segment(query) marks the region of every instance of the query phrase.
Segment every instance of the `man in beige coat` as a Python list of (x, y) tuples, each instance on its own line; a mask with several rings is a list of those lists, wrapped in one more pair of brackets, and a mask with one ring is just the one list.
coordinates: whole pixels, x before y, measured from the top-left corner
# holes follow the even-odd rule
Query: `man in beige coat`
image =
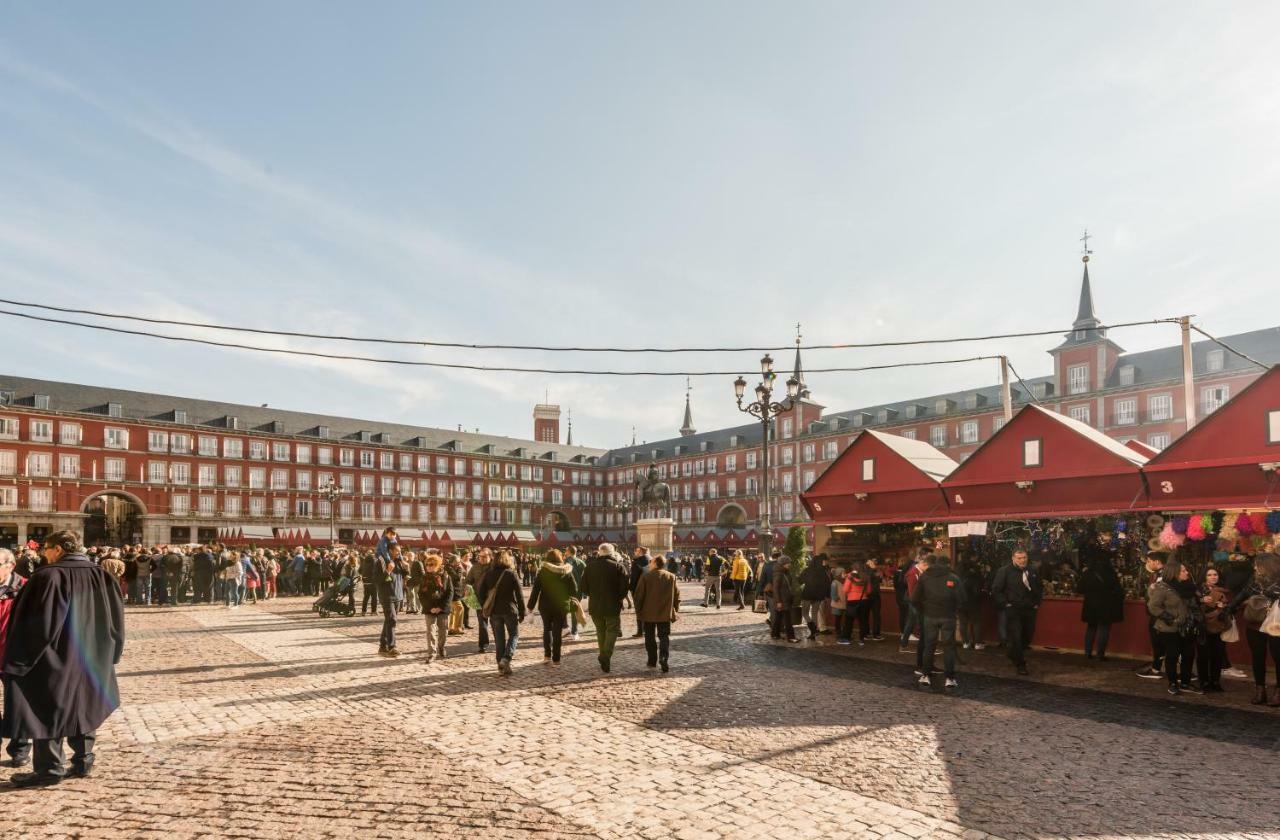
[(634, 594), (634, 600), (637, 619), (644, 626), (645, 646), (648, 658), (647, 667), (653, 668), (660, 664), (662, 672), (669, 672), (669, 640), (671, 624), (677, 617), (679, 602), (679, 593), (676, 577), (665, 569), (665, 559), (656, 556), (651, 563), (651, 569), (640, 576)]

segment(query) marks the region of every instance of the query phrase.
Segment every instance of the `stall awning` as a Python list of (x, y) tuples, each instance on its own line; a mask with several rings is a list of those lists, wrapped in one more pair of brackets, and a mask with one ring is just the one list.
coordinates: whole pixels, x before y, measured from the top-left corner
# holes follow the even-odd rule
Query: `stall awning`
[(271, 526), (250, 524), (241, 526), (239, 529), (242, 537), (248, 539), (275, 539), (275, 529)]
[(1148, 462), (1143, 469), (1147, 477), (1153, 505), (1167, 509), (1280, 508), (1280, 366), (1274, 366)]
[(814, 522), (822, 524), (855, 524), (926, 521), (945, 517), (949, 512), (939, 483), (956, 469), (957, 463), (928, 443), (867, 429), (858, 436), (800, 498)]
[(1084, 423), (1034, 405), (1027, 405), (942, 482), (951, 521), (1090, 516), (1149, 508), (1141, 467), (1147, 458)]

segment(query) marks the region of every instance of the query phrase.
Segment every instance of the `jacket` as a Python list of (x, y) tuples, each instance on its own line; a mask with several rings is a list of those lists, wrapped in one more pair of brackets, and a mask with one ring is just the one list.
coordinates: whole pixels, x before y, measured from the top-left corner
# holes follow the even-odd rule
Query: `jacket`
[(1084, 568), (1078, 580), (1077, 589), (1083, 599), (1081, 620), (1087, 624), (1110, 624), (1123, 621), (1124, 615), (1123, 603), (1124, 599), (1123, 589), (1114, 569), (1108, 561), (1094, 561)]
[(615, 558), (596, 555), (587, 561), (583, 577), (582, 590), (589, 600), (588, 610), (592, 615), (615, 616), (620, 614), (623, 602), (629, 589), (629, 582), (627, 572)]
[(1231, 625), (1231, 617), (1225, 608), (1229, 600), (1228, 591), (1219, 586), (1202, 586), (1197, 592), (1197, 599), (1209, 598), (1211, 602), (1206, 604), (1201, 599), (1200, 603), (1204, 617), (1206, 634), (1219, 634), (1226, 631)]
[(418, 590), (423, 614), (431, 615), (433, 609), (439, 609), (441, 614), (447, 615), (451, 610), (455, 595), (452, 579), (441, 570), (430, 572), (424, 571)]
[(408, 582), (413, 588), (418, 588), (422, 581), (425, 574), (425, 567), (422, 561), (415, 557), (409, 566)]
[(801, 598), (806, 601), (821, 601), (829, 597), (831, 577), (828, 569), (821, 562), (811, 562), (801, 574), (802, 588)]
[(679, 594), (676, 577), (664, 569), (655, 568), (642, 575), (635, 591), (634, 599), (637, 621), (660, 623), (674, 621), (678, 612)]
[(750, 575), (750, 565), (745, 558), (735, 558), (732, 564), (730, 574), (731, 580), (738, 581), (746, 581)]
[[(496, 563), (491, 563), (476, 593), (482, 608), (486, 602), (490, 591), (496, 591), (490, 616), (499, 617), (517, 615), (522, 622), (525, 617), (525, 606), (521, 584), (515, 572)], [(446, 576), (452, 578), (445, 572)]]
[(1159, 580), (1149, 588), (1147, 606), (1148, 612), (1155, 620), (1155, 630), (1162, 633), (1178, 633), (1189, 617), (1189, 607), (1181, 595), (1167, 581)]
[(570, 600), (576, 598), (578, 593), (577, 586), (570, 566), (563, 563), (559, 564), (543, 563), (535, 578), (527, 605), (530, 610), (537, 608), (544, 617), (556, 619), (563, 619), (571, 609)]
[(959, 577), (942, 565), (931, 567), (921, 574), (913, 595), (913, 604), (918, 608), (925, 619), (954, 620), (964, 604), (964, 589)]
[(465, 580), (465, 586), (471, 587), (473, 591), (478, 592), (480, 584), (488, 570), (492, 567), (492, 563), (483, 563), (475, 562), (467, 572)]
[(844, 593), (844, 581), (836, 579), (831, 582), (830, 587), (830, 606), (833, 611), (842, 611), (846, 609), (847, 603)]
[[(1043, 588), (1038, 574), (1028, 566), (1024, 569), (1019, 568), (1011, 562), (997, 571), (991, 586), (991, 594), (997, 608), (1011, 607), (1017, 609), (1038, 608), (1042, 600)], [(1022, 582), (1025, 573), (1027, 583)]]
[(633, 593), (642, 575), (646, 573), (650, 567), (650, 558), (647, 554), (637, 558), (633, 558), (629, 578), (629, 591)]
[(775, 568), (772, 582), (773, 586), (771, 600), (776, 604), (780, 604), (783, 609), (790, 608), (794, 603), (794, 588), (789, 570), (785, 570), (780, 566)]
[(846, 576), (843, 586), (844, 598), (846, 602), (856, 602), (869, 599), (871, 586), (869, 575), (864, 571), (851, 570)]

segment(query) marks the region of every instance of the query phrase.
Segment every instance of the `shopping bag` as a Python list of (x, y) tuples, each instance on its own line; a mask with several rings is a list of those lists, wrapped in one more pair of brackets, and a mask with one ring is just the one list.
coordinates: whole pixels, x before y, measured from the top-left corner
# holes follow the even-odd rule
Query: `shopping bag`
[(1280, 598), (1272, 603), (1267, 615), (1260, 628), (1261, 632), (1274, 637), (1280, 636)]
[(1224, 631), (1220, 635), (1221, 640), (1225, 643), (1233, 643), (1239, 641), (1239, 635), (1237, 623), (1233, 620), (1230, 626)]
[(462, 599), (464, 606), (478, 613), (480, 611), (481, 605), (475, 593), (474, 587), (467, 585), (466, 591)]
[(753, 612), (758, 613), (763, 613), (767, 612), (767, 601), (763, 598), (759, 598), (754, 601), (753, 608)]
[(579, 626), (586, 625), (586, 617), (580, 601), (575, 598), (571, 598), (569, 603), (573, 614)]

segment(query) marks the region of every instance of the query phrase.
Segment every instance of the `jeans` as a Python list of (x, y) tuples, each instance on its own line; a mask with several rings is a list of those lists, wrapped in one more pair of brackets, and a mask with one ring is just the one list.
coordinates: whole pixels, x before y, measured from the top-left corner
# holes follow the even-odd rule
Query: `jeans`
[(420, 607), (418, 593), (416, 587), (411, 586), (407, 586), (405, 594), (406, 609), (414, 612), (418, 611)]
[(194, 582), (193, 603), (205, 602), (206, 603), (212, 603), (212, 579), (211, 575), (204, 573), (194, 575)]
[(771, 634), (773, 638), (781, 638), (784, 632), (787, 639), (795, 639), (792, 611), (788, 605), (776, 610), (776, 603), (775, 602), (774, 622), (771, 628)]
[(616, 614), (611, 615), (591, 613), (591, 618), (597, 630), (598, 658), (603, 662), (610, 661), (613, 653), (615, 644), (621, 633), (620, 615)]
[(1266, 659), (1269, 651), (1276, 671), (1275, 680), (1276, 687), (1280, 687), (1280, 637), (1269, 636), (1254, 628), (1246, 628), (1246, 638), (1251, 654), (1254, 680), (1256, 686), (1266, 686)]
[(816, 627), (820, 627), (822, 622), (822, 606), (825, 601), (819, 600), (802, 600), (801, 604), (803, 620), (807, 624), (812, 624)]
[(968, 645), (972, 646), (982, 641), (981, 620), (981, 613), (977, 611), (967, 611), (958, 613), (960, 634), (963, 642)]
[[(64, 777), (68, 771), (64, 762), (63, 737), (53, 739), (35, 739), (32, 756), (34, 773), (41, 775), (51, 775)], [(73, 753), (71, 761), (72, 767), (78, 771), (86, 771), (91, 768), (94, 762), (93, 748), (95, 740), (95, 732), (91, 732), (78, 735), (70, 736), (66, 739), (71, 747)]]
[(1087, 656), (1092, 656), (1096, 638), (1097, 652), (1100, 657), (1105, 656), (1109, 639), (1111, 624), (1106, 622), (1101, 624), (1087, 624), (1084, 641), (1084, 649)]
[(508, 662), (514, 657), (517, 648), (519, 629), (519, 619), (517, 615), (494, 615), (489, 618), (493, 630), (496, 660), (500, 665), (504, 660)]
[(379, 597), (377, 587), (371, 582), (367, 581), (363, 583), (362, 614), (366, 614), (371, 605), (373, 614), (377, 615), (378, 609)]
[(652, 666), (660, 662), (666, 664), (669, 659), (669, 643), (671, 622), (650, 622), (645, 624), (645, 645), (647, 656), (647, 665)]
[(379, 642), (379, 650), (390, 650), (396, 648), (396, 629), (397, 621), (396, 610), (392, 597), (392, 588), (389, 584), (377, 587), (377, 598), (382, 601), (383, 607), (384, 620)]
[(1161, 632), (1160, 637), (1163, 654), (1166, 676), (1170, 685), (1177, 683), (1184, 685), (1189, 685), (1195, 650), (1193, 637), (1185, 636), (1176, 632), (1169, 633)]
[(704, 585), (704, 605), (710, 607), (713, 593), (717, 608), (721, 607), (722, 599), (722, 578), (719, 576), (713, 576), (709, 575), (705, 578)]
[(1031, 639), (1034, 633), (1035, 615), (1036, 611), (1034, 607), (1007, 606), (1004, 611), (1006, 617), (1008, 637), (1008, 655), (1012, 663), (1019, 668), (1025, 667), (1025, 649), (1030, 646)]
[(877, 596), (869, 601), (870, 633), (872, 637), (880, 637), (882, 628), (881, 611), (881, 598)]
[(1158, 672), (1162, 670), (1163, 650), (1163, 643), (1158, 632), (1155, 628), (1155, 619), (1148, 616), (1148, 624), (1149, 636), (1152, 653), (1152, 669)]
[(923, 624), (922, 642), (924, 642), (923, 661), (923, 672), (928, 675), (933, 673), (933, 657), (939, 643), (943, 645), (944, 657), (944, 674), (948, 679), (955, 676), (957, 659), (955, 638), (956, 632), (956, 621), (952, 619), (933, 619), (925, 618)]
[(478, 646), (481, 653), (485, 652), (490, 643), (489, 628), (488, 621), (482, 616), (477, 613), (478, 637)]
[(237, 580), (224, 580), (223, 582), (224, 598), (226, 606), (238, 606), (241, 602), (240, 582)]
[[(921, 618), (917, 608), (908, 602), (907, 606), (907, 617), (904, 628), (900, 637), (900, 646), (905, 648), (909, 642), (910, 636), (921, 628)], [(849, 608), (853, 606), (851, 601)]]
[(545, 612), (540, 614), (542, 622), (542, 637), (545, 657), (549, 658), (554, 662), (561, 662), (561, 657), (563, 633), (566, 625), (566, 618), (562, 615), (549, 615)]
[(1203, 637), (1196, 640), (1196, 668), (1201, 688), (1218, 685), (1221, 678), (1223, 645), (1218, 633), (1205, 633)]
[(447, 635), (447, 627), (448, 615), (445, 611), (437, 614), (426, 613), (425, 618), (427, 637), (427, 660), (433, 659), (433, 654), (443, 657), (445, 653), (445, 647)]
[(898, 608), (898, 619), (900, 638), (900, 644), (904, 647), (909, 637), (910, 606), (910, 602), (900, 597), (896, 600)]

